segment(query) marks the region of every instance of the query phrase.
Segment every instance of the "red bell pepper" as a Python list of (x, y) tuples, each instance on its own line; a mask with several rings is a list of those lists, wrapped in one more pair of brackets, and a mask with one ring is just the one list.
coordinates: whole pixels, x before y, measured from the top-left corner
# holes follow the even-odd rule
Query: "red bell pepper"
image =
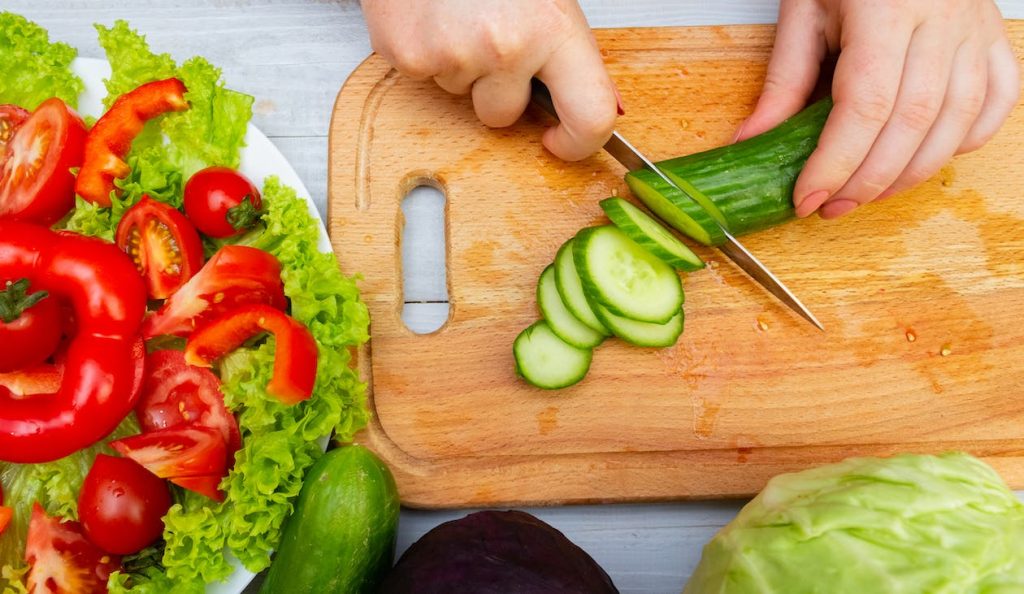
[(144, 346), (138, 333), (146, 301), (145, 286), (130, 259), (115, 246), (100, 240), (68, 233), (61, 233), (33, 224), (0, 220), (0, 284), (12, 279), (28, 279), (30, 285), (71, 306), (76, 327), (64, 352), (58, 353), (63, 369), (59, 388), (55, 393), (22, 398), (0, 385), (0, 460), (19, 463), (35, 463), (55, 460), (92, 444), (109, 434), (132, 409), (138, 396), (143, 376)]
[(318, 356), (317, 343), (308, 329), (301, 323), (273, 307), (257, 304), (242, 307), (229, 312), (197, 330), (189, 337), (185, 350), (185, 359), (188, 364), (200, 367), (211, 367), (213, 362), (239, 347), (242, 343), (256, 335), (266, 332), (272, 333), (276, 341), (273, 374), (266, 391), (286, 404), (294, 404), (311, 397), (316, 378)]
[(75, 188), (76, 193), (86, 200), (105, 207), (111, 206), (110, 193), (115, 190), (114, 180), (127, 176), (131, 171), (124, 159), (134, 139), (142, 130), (147, 121), (164, 113), (187, 110), (189, 106), (184, 96), (187, 89), (179, 79), (172, 78), (148, 83), (119, 97), (105, 114), (96, 122), (86, 138), (84, 162), (78, 175)]

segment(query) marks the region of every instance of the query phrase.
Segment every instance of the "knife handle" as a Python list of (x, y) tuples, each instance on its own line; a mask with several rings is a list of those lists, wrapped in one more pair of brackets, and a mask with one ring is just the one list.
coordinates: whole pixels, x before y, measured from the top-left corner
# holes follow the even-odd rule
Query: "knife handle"
[(531, 79), (531, 98), (532, 102), (553, 117), (558, 118), (550, 92), (546, 85), (537, 78)]

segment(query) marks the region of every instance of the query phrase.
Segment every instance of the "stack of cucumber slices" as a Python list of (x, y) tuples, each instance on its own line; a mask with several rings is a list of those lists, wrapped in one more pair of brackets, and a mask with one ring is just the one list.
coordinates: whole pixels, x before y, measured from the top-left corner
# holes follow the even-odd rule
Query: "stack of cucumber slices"
[(678, 271), (695, 271), (704, 267), (704, 262), (662, 225), (634, 205), (620, 198), (608, 198), (600, 204), (613, 224), (583, 229), (559, 249), (554, 263), (545, 268), (538, 282), (537, 301), (544, 319), (533, 324), (520, 333), (513, 346), (517, 372), (532, 385), (546, 389), (558, 389), (570, 386), (583, 379), (590, 367), (593, 349), (613, 335), (631, 344), (644, 347), (667, 347), (674, 344), (682, 333), (684, 324), (683, 304), (684, 294)]

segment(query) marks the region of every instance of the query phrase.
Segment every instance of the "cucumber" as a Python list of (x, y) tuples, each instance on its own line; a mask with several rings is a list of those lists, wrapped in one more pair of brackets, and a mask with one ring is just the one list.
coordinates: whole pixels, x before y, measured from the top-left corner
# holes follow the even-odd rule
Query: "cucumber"
[(629, 237), (644, 248), (678, 270), (695, 271), (704, 268), (705, 264), (700, 258), (657, 221), (632, 204), (621, 198), (613, 197), (601, 201), (600, 205), (612, 222)]
[(680, 311), (684, 297), (680, 279), (675, 270), (632, 240), (615, 226), (607, 225), (582, 229), (573, 240), (573, 257), (577, 271), (587, 295), (615, 314), (635, 320), (659, 324), (666, 323)]
[(513, 350), (517, 373), (534, 386), (544, 389), (558, 389), (567, 387), (577, 383), (585, 377), (592, 361), (592, 350), (577, 348), (561, 340), (551, 329), (545, 321), (539, 321), (522, 331), (514, 341)]
[[(792, 194), (796, 180), (806, 161), (815, 148), (832, 106), (831, 98), (827, 98), (813, 104), (769, 131), (739, 143), (657, 163), (658, 168), (675, 182), (695, 190), (694, 196), (698, 201), (709, 200), (717, 209), (727, 229), (734, 235), (738, 236), (766, 229), (790, 220), (795, 216)], [(650, 200), (669, 212), (667, 216), (650, 207), (672, 225), (695, 240), (709, 245), (721, 243), (724, 237), (716, 237), (715, 230), (705, 225), (710, 215), (694, 203), (685, 199), (677, 190), (665, 190), (667, 184), (651, 171), (642, 170), (627, 173), (627, 183), (645, 204)], [(702, 227), (703, 231), (691, 234), (694, 223)], [(652, 197), (651, 193), (662, 193), (662, 197)], [(667, 208), (665, 203), (675, 206), (677, 210)]]
[(708, 212), (699, 208), (677, 188), (673, 186), (654, 173), (646, 169), (628, 173), (626, 177), (627, 185), (636, 197), (661, 219), (680, 232), (703, 245), (717, 245), (725, 242), (725, 235)]
[(537, 299), (539, 308), (549, 327), (560, 339), (573, 346), (584, 349), (598, 346), (604, 340), (605, 335), (592, 329), (575, 317), (567, 308), (563, 302), (556, 285), (554, 266), (550, 264), (540, 276), (537, 289)]
[(605, 336), (610, 336), (610, 332), (600, 321), (596, 316), (589, 305), (580, 279), (576, 270), (573, 254), (574, 239), (570, 239), (558, 251), (555, 260), (555, 276), (557, 289), (566, 307), (576, 318), (595, 331)]
[(387, 467), (371, 452), (364, 447), (353, 445), (336, 448), (323, 455), (308, 471), (293, 512), (286, 524), (278, 549), (259, 594), (340, 594), (373, 593), (393, 563), (400, 504), (395, 483)]
[(683, 331), (684, 325), (684, 314), (681, 310), (665, 324), (654, 324), (636, 321), (616, 315), (599, 304), (594, 304), (595, 312), (605, 325), (619, 338), (633, 345), (644, 347), (666, 347), (674, 345)]

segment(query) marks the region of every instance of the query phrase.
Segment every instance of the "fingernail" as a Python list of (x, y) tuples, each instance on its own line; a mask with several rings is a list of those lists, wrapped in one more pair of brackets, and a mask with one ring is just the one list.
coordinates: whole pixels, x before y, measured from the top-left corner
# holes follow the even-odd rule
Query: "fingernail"
[(625, 110), (623, 105), (623, 101), (620, 93), (617, 87), (613, 87), (614, 92), (617, 102), (617, 112), (619, 116), (625, 116)]
[(820, 214), (823, 219), (834, 219), (842, 216), (850, 212), (859, 206), (858, 202), (847, 199), (839, 199), (826, 203), (821, 207)]
[(826, 190), (819, 190), (806, 195), (802, 198), (794, 201), (797, 217), (806, 217), (820, 207), (828, 198), (831, 194)]
[(730, 144), (733, 144), (737, 142), (742, 134), (750, 118), (743, 120), (731, 140)]

